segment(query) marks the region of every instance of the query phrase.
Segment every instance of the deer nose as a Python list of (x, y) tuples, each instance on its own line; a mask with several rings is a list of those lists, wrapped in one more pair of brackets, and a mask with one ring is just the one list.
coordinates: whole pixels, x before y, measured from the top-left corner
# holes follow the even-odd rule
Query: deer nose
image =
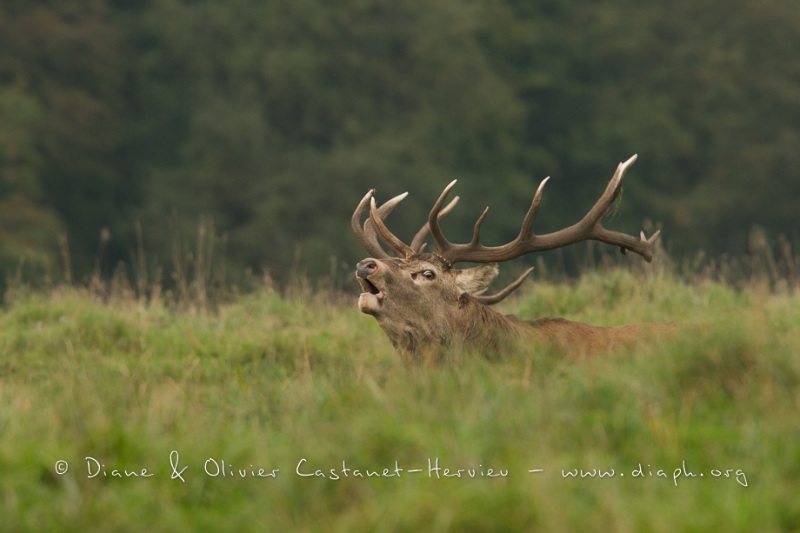
[(361, 278), (366, 278), (371, 275), (378, 270), (378, 265), (376, 261), (372, 259), (366, 259), (356, 264), (356, 275)]

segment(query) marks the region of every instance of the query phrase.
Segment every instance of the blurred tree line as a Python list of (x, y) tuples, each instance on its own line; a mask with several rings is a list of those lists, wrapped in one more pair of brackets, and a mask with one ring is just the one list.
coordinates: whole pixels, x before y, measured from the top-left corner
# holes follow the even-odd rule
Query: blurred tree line
[(485, 204), (493, 207), (485, 226), (486, 243), (512, 239), (540, 179), (551, 174), (538, 226), (542, 232), (573, 223), (598, 197), (618, 162), (638, 152), (613, 228), (636, 233), (647, 218), (664, 228), (664, 241), (671, 254), (743, 252), (753, 224), (796, 240), (800, 188), (800, 3), (791, 1), (675, 0), (667, 4), (634, 1), (524, 0), (342, 0), (228, 0), (4, 0), (0, 5), (0, 265), (5, 275), (19, 271), (63, 277), (66, 263), (77, 279), (124, 261), (152, 273), (189, 257), (202, 236), (223, 257), (229, 271), (264, 268), (280, 279), (289, 272), (320, 276), (364, 256), (349, 230), (349, 217), (366, 190), (377, 187), (379, 201), (407, 190), (413, 194), (392, 216), (392, 226), (402, 238), (414, 234), (443, 186), (457, 176), (462, 203), (445, 224), (449, 236), (465, 238)]

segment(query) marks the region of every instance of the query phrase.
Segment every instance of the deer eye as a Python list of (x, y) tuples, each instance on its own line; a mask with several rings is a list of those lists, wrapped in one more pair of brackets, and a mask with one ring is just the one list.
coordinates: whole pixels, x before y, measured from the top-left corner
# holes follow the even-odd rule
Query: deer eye
[(436, 275), (434, 271), (430, 270), (423, 270), (422, 274), (427, 280), (431, 280), (435, 279)]

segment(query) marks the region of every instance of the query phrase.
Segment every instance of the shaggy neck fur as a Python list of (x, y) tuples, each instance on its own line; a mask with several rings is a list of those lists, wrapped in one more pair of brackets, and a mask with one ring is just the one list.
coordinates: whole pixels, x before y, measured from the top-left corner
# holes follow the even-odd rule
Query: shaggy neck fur
[(458, 345), (464, 346), (482, 351), (495, 351), (507, 340), (518, 338), (521, 334), (530, 328), (527, 323), (510, 316), (503, 315), (482, 304), (465, 294), (450, 308), (455, 311), (448, 314), (445, 320), (419, 320), (419, 316), (415, 316), (413, 320), (403, 321), (394, 320), (390, 321), (376, 317), (379, 324), (396, 349), (411, 359), (435, 360), (440, 358), (446, 350)]
[(495, 355), (506, 347), (510, 347), (521, 339), (529, 339), (554, 349), (560, 354), (573, 357), (621, 348), (629, 348), (636, 345), (644, 337), (669, 332), (675, 329), (674, 324), (630, 325), (603, 327), (590, 325), (561, 318), (544, 318), (533, 320), (522, 320), (510, 315), (503, 315), (465, 295), (460, 299), (457, 311), (449, 315), (446, 322), (429, 322), (427, 327), (420, 329), (417, 322), (401, 324), (378, 321), (396, 349), (409, 359), (434, 361), (441, 359), (448, 350), (459, 346), (478, 351), (488, 356)]

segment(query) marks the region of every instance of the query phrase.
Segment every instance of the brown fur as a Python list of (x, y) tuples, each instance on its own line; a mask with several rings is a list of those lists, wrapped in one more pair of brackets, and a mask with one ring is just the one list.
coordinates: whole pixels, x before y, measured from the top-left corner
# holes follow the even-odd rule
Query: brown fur
[(360, 303), (363, 312), (373, 315), (396, 349), (409, 359), (437, 359), (450, 349), (457, 346), (484, 352), (496, 352), (507, 343), (528, 339), (546, 344), (567, 355), (580, 355), (634, 346), (640, 339), (653, 332), (668, 330), (671, 326), (643, 326), (631, 325), (608, 327), (598, 327), (558, 318), (544, 318), (528, 321), (501, 314), (473, 298), (472, 294), (483, 291), (498, 273), (494, 265), (486, 265), (462, 270), (450, 268), (432, 256), (421, 255), (407, 259), (367, 259), (358, 264), (357, 277), (365, 290)]

